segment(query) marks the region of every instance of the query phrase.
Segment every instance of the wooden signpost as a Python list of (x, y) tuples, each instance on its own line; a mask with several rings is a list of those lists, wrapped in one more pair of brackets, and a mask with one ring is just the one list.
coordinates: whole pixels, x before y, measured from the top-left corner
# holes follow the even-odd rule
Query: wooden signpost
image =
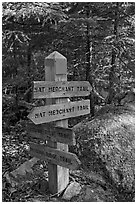
[[(33, 95), (35, 99), (46, 98), (46, 105), (38, 107), (34, 107), (28, 116), (28, 118), (35, 124), (28, 124), (28, 131), (32, 139), (46, 141), (46, 144), (38, 144), (34, 143), (34, 141), (30, 143), (30, 154), (42, 160), (48, 161), (48, 174), (49, 188), (50, 192), (54, 194), (60, 192), (66, 188), (69, 182), (69, 169), (73, 170), (79, 168), (80, 162), (76, 155), (68, 152), (68, 145), (75, 145), (75, 136), (72, 129), (68, 128), (68, 118), (84, 115), (90, 113), (90, 101), (88, 100), (77, 101), (73, 102), (69, 102), (68, 97), (85, 96), (90, 95), (91, 87), (89, 82), (83, 81), (75, 81), (67, 82), (67, 60), (64, 56), (59, 53), (55, 51), (48, 56), (45, 60), (45, 81), (40, 81), (34, 82)], [(50, 123), (54, 121), (54, 126)]]

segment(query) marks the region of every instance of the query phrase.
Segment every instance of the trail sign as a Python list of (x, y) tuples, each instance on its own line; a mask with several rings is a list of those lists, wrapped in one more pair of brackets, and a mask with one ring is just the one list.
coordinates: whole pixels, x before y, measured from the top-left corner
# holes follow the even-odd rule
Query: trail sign
[(65, 81), (35, 81), (34, 84), (33, 91), (33, 95), (35, 99), (38, 98), (50, 98), (67, 97), (82, 96), (86, 96), (90, 94), (91, 88), (91, 86), (89, 82), (87, 81), (69, 81), (71, 82)]
[[(76, 155), (68, 152), (68, 145), (75, 145), (75, 136), (72, 129), (68, 128), (68, 118), (84, 115), (90, 113), (90, 100), (85, 100), (72, 102), (68, 102), (68, 98), (78, 96), (86, 96), (90, 94), (91, 88), (89, 82), (85, 81), (73, 81), (67, 82), (67, 61), (66, 57), (55, 51), (45, 58), (45, 81), (40, 81), (34, 82), (33, 95), (35, 99), (39, 99), (44, 98), (46, 106), (34, 107), (28, 116), (28, 117), (34, 124), (28, 125), (28, 131), (32, 139), (35, 139), (36, 143), (39, 140), (46, 141), (46, 145), (42, 145), (34, 143), (30, 142), (30, 153), (31, 155), (43, 160), (48, 161), (48, 176), (49, 188), (50, 192), (54, 194), (60, 192), (66, 188), (69, 182), (69, 169), (77, 169), (80, 163)], [(53, 122), (54, 126), (49, 122)]]
[(36, 157), (42, 160), (51, 162), (51, 163), (62, 166), (69, 169), (74, 170), (78, 168), (81, 163), (75, 154), (62, 151), (48, 147), (45, 145), (41, 145), (33, 143), (30, 143), (30, 153), (31, 155)]
[(31, 138), (35, 138), (43, 140), (43, 141), (48, 140), (56, 142), (64, 143), (65, 144), (74, 145), (76, 144), (75, 139), (75, 135), (71, 128), (56, 127), (52, 125), (48, 124), (42, 124), (36, 125), (32, 123), (29, 123), (27, 126), (28, 132), (31, 137)]
[(78, 101), (65, 103), (52, 105), (42, 106), (33, 108), (29, 115), (28, 114), (28, 118), (34, 122), (36, 124), (48, 123), (49, 122), (60, 120), (72, 117), (74, 117), (82, 115), (89, 114), (90, 112), (90, 100), (85, 100), (81, 101)]

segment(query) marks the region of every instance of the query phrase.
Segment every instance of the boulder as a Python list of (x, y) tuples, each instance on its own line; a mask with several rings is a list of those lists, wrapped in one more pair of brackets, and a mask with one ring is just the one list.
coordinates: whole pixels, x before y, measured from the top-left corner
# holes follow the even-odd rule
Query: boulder
[(102, 175), (105, 179), (108, 184), (120, 194), (125, 196), (126, 201), (130, 201), (134, 198), (135, 182), (135, 107), (133, 102), (131, 103), (126, 103), (120, 106), (107, 105), (98, 111), (94, 117), (89, 116), (85, 120), (73, 127), (76, 137), (76, 145), (75, 152), (83, 162), (83, 166), (87, 166), (93, 171)]
[(79, 183), (77, 182), (71, 182), (65, 191), (63, 195), (62, 199), (69, 201), (72, 199), (70, 198), (74, 198), (73, 197), (78, 195), (80, 193), (81, 187)]
[(31, 183), (37, 179), (38, 180), (43, 174), (44, 176), (44, 170), (41, 166), (40, 160), (34, 157), (27, 161), (26, 161), (22, 164), (16, 169), (11, 172), (6, 172), (4, 175), (4, 176), (6, 179), (7, 183), (9, 183), (11, 187), (10, 191), (16, 191), (16, 189), (22, 189), (22, 187), (28, 183)]
[[(83, 202), (105, 202), (105, 198), (103, 198), (102, 199), (103, 195), (105, 197), (104, 194), (104, 192), (101, 188), (101, 186), (99, 190), (98, 189), (99, 192), (96, 191), (92, 189), (92, 188), (87, 186), (85, 191), (85, 195), (83, 199)], [(100, 192), (101, 195), (99, 195), (99, 193)]]

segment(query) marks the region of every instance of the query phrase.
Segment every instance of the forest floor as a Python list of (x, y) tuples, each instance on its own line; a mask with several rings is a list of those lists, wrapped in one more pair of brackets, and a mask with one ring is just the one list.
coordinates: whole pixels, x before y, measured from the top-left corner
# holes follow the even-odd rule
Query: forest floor
[[(97, 173), (93, 172), (90, 167), (90, 161), (88, 162), (81, 158), (80, 159), (82, 164), (79, 169), (74, 171), (70, 170), (69, 177), (69, 182), (72, 183), (74, 182), (80, 185), (80, 190), (78, 195), (73, 196), (68, 200), (63, 199), (63, 191), (59, 194), (52, 195), (49, 191), (48, 186), (48, 176), (47, 163), (44, 161), (39, 161), (35, 164), (31, 175), (26, 173), (26, 179), (25, 176), (23, 181), (21, 177), (13, 184), (12, 179), (9, 179), (10, 172), (12, 172), (17, 169), (23, 164), (28, 161), (32, 158), (29, 153), (29, 137), (24, 125), (24, 121), (20, 121), (14, 126), (8, 126), (7, 128), (3, 127), (3, 133), (2, 142), (3, 146), (2, 151), (2, 180), (3, 178), (2, 187), (2, 201), (5, 202), (64, 202), (68, 201), (75, 202), (122, 202), (129, 201), (122, 195), (118, 195), (116, 191), (110, 187), (110, 184), (106, 182), (102, 176)], [(72, 120), (73, 125), (77, 124), (80, 121), (76, 121)], [(20, 173), (23, 174), (23, 172)]]
[[(62, 198), (62, 194), (57, 195), (53, 195), (49, 192), (47, 184), (48, 175), (47, 167), (47, 163), (40, 161), (35, 167), (32, 177), (28, 176), (29, 177), (29, 181), (26, 179), (25, 182), (16, 181), (19, 182), (19, 185), (15, 187), (12, 184), (12, 182), (7, 182), (7, 175), (16, 169), (22, 164), (27, 161), (31, 159), (28, 149), (29, 149), (28, 136), (21, 123), (19, 123), (11, 128), (7, 131), (3, 131), (3, 154), (2, 165), (3, 169), (2, 170), (3, 188), (2, 190), (3, 194), (2, 198), (3, 202), (37, 202), (41, 201), (56, 202), (62, 202), (66, 201)], [(113, 202), (117, 201), (117, 195), (107, 186), (105, 182), (101, 176), (92, 172), (88, 166), (84, 164), (84, 161), (82, 161), (83, 165), (81, 166), (79, 170), (71, 171), (69, 175), (70, 177), (70, 182), (76, 182), (80, 184), (81, 189), (78, 195), (71, 198), (69, 201), (74, 202)]]

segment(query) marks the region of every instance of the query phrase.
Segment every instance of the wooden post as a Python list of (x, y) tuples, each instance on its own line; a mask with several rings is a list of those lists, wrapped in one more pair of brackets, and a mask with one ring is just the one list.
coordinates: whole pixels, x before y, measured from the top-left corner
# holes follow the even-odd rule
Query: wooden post
[[(55, 51), (49, 55), (45, 60), (45, 81), (67, 81), (67, 59), (62, 55), (56, 51)], [(49, 189), (52, 194), (54, 194), (60, 192), (66, 188), (69, 182), (69, 169), (59, 166), (54, 164), (48, 163), (48, 171), (49, 185)], [(68, 152), (68, 146), (69, 145), (60, 143), (49, 141), (48, 142), (48, 146), (54, 148), (67, 152)], [(52, 104), (63, 103), (68, 102), (68, 99), (66, 98), (58, 98), (54, 99), (46, 99), (46, 105)], [(68, 119), (64, 119), (56, 122), (56, 126), (65, 127), (65, 128), (68, 127)]]

